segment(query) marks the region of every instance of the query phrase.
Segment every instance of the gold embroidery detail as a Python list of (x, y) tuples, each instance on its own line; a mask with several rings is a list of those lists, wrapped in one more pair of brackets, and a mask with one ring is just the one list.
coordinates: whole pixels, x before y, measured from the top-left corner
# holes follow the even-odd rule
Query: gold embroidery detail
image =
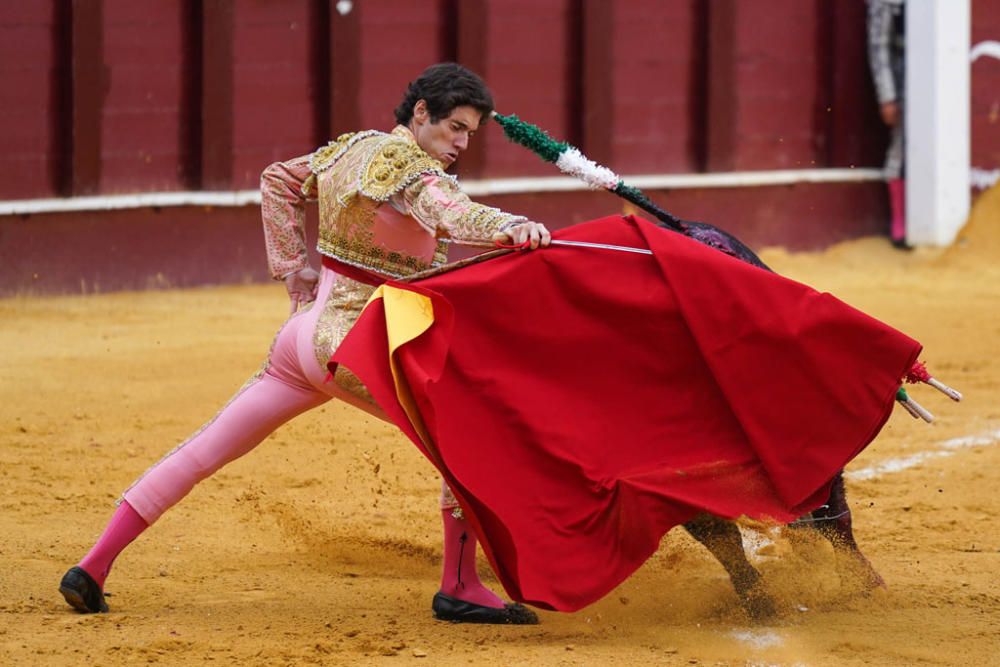
[(432, 158), (417, 145), (397, 136), (387, 135), (371, 153), (362, 168), (359, 191), (366, 196), (379, 202), (384, 202), (424, 174), (432, 174), (451, 179), (441, 168), (441, 163)]
[(312, 173), (304, 180), (301, 186), (300, 191), (303, 197), (308, 198), (313, 194), (316, 184), (316, 177), (315, 173)]
[(316, 150), (310, 158), (310, 168), (314, 174), (318, 174), (332, 166), (350, 147), (360, 140), (377, 135), (384, 135), (384, 133), (374, 130), (370, 130), (362, 132), (347, 133), (340, 135), (337, 139), (330, 141), (327, 145)]
[(350, 370), (339, 364), (334, 374), (333, 381), (340, 387), (354, 396), (359, 398), (372, 405), (378, 406), (376, 402), (367, 388)]
[[(446, 246), (439, 242), (432, 259), (409, 255), (377, 246), (374, 241), (375, 218), (378, 207), (383, 204), (364, 187), (364, 174), (368, 173), (372, 188), (379, 190), (378, 197), (391, 197), (394, 190), (406, 188), (408, 181), (430, 172), (440, 175), (440, 163), (430, 158), (399, 128), (392, 135), (371, 131), (340, 138), (342, 148), (328, 158), (321, 160), (324, 171), (317, 175), (320, 220), (318, 252), (347, 264), (390, 277), (401, 277), (430, 268), (446, 260)], [(408, 166), (415, 157), (424, 161), (420, 165)], [(447, 176), (447, 182), (457, 188), (452, 178)], [(377, 182), (376, 172), (386, 180)], [(337, 162), (327, 165), (327, 159)]]
[[(410, 204), (414, 217), (421, 220), (433, 220), (438, 221), (439, 236), (444, 229), (449, 237), (460, 241), (472, 239), (489, 240), (506, 224), (527, 220), (519, 216), (514, 216), (499, 209), (480, 204), (471, 200), (451, 181), (439, 181), (433, 186), (429, 186), (419, 183), (408, 189), (406, 195), (410, 200)], [(443, 207), (436, 196), (429, 192), (430, 187), (436, 187), (454, 202), (463, 202), (460, 206)]]
[(461, 514), (461, 509), (458, 502), (449, 486), (443, 482), (442, 485), (440, 503), (440, 509), (453, 509), (452, 516), (457, 519), (464, 518), (455, 514)]
[(317, 319), (313, 337), (314, 353), (320, 367), (325, 369), (332, 354), (340, 344), (359, 316), (375, 287), (351, 279), (344, 276), (338, 276), (332, 286), (331, 291)]
[(448, 243), (440, 239), (437, 244), (432, 262), (432, 266), (440, 266), (448, 261)]
[[(317, 320), (313, 336), (314, 355), (320, 367), (325, 370), (332, 354), (339, 346), (359, 316), (375, 287), (342, 276), (338, 276)], [(338, 366), (333, 379), (338, 386), (355, 396), (375, 405), (374, 401), (367, 389), (356, 376), (345, 368)]]

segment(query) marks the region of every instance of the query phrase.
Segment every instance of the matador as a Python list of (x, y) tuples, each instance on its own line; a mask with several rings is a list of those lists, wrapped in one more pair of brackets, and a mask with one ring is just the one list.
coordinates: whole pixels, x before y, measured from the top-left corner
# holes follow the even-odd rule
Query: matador
[[(212, 420), (155, 464), (126, 490), (107, 528), (88, 554), (65, 574), (59, 588), (69, 604), (84, 613), (108, 612), (103, 589), (113, 561), (133, 540), (209, 475), (250, 451), (278, 427), (299, 414), (337, 398), (386, 419), (364, 387), (344, 368), (330, 376), (326, 364), (351, 327), (377, 285), (445, 263), (449, 242), (479, 244), (501, 241), (533, 248), (549, 244), (550, 234), (543, 225), (470, 200), (447, 170), (494, 107), (490, 91), (479, 77), (456, 63), (433, 65), (411, 82), (395, 114), (398, 125), (389, 133), (373, 130), (344, 134), (311, 154), (268, 166), (261, 178), (262, 212), (270, 274), (285, 284), (291, 300), (291, 316), (277, 334), (265, 363)], [(537, 623), (537, 616), (523, 605), (505, 602), (481, 582), (475, 568), (476, 536), (445, 485), (440, 506), (444, 525), (444, 560), (441, 586), (431, 605), (436, 618), (451, 621), (517, 624)], [(318, 200), (320, 271), (310, 268), (304, 231), (306, 203)]]

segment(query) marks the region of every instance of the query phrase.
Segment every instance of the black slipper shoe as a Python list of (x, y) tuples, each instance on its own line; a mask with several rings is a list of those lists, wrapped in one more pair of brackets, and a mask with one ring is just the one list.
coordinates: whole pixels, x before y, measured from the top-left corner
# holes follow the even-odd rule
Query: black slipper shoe
[(74, 566), (68, 570), (61, 580), (59, 589), (68, 603), (80, 613), (107, 613), (109, 609), (100, 586), (87, 572), (78, 566)]
[(458, 623), (502, 624), (525, 625), (539, 624), (539, 619), (533, 611), (518, 603), (505, 603), (504, 608), (494, 608), (463, 601), (438, 592), (433, 598), (432, 609), (436, 619)]

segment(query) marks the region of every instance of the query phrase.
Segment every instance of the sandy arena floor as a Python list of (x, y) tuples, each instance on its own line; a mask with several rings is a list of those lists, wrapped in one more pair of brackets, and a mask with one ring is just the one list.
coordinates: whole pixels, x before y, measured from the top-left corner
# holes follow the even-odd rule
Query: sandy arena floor
[(966, 394), (966, 401), (955, 405), (927, 386), (912, 391), (939, 418), (934, 425), (919, 424), (898, 407), (878, 440), (852, 464), (848, 483), (859, 540), (890, 588), (861, 597), (848, 571), (839, 577), (829, 545), (787, 531), (761, 551), (759, 564), (784, 613), (765, 627), (748, 624), (721, 568), (687, 536), (671, 532), (654, 558), (614, 594), (576, 615), (545, 614), (535, 628), (454, 626), (433, 621), (428, 607), (438, 579), (437, 475), (412, 446), (392, 428), (343, 405), (328, 405), (287, 425), (249, 456), (210, 479), (125, 552), (108, 582), (112, 614), (83, 616), (70, 611), (57, 591), (59, 577), (91, 546), (111, 514), (117, 494), (164, 453), (206, 420), (257, 367), (288, 307), (279, 285), (0, 301), (0, 663), (7, 665), (373, 664), (636, 665), (1000, 665), (1000, 220), (1000, 188), (981, 197), (961, 240), (950, 250), (900, 253), (878, 238), (846, 243), (819, 254), (763, 253), (777, 271), (832, 293), (922, 341), (931, 371)]

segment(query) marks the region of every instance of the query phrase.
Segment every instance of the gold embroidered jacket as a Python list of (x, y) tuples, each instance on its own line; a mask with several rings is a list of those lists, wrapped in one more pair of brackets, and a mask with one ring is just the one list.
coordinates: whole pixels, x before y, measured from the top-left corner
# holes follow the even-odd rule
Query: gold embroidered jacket
[(497, 232), (526, 219), (473, 202), (460, 190), (456, 180), (444, 172), (441, 164), (419, 148), (408, 128), (397, 126), (390, 134), (373, 130), (343, 135), (310, 155), (270, 165), (261, 175), (262, 213), (271, 275), (277, 279), (308, 266), (304, 226), (304, 203), (318, 198), (320, 213), (318, 251), (325, 256), (391, 278), (399, 278), (446, 262), (446, 240), (469, 243), (489, 242)]

